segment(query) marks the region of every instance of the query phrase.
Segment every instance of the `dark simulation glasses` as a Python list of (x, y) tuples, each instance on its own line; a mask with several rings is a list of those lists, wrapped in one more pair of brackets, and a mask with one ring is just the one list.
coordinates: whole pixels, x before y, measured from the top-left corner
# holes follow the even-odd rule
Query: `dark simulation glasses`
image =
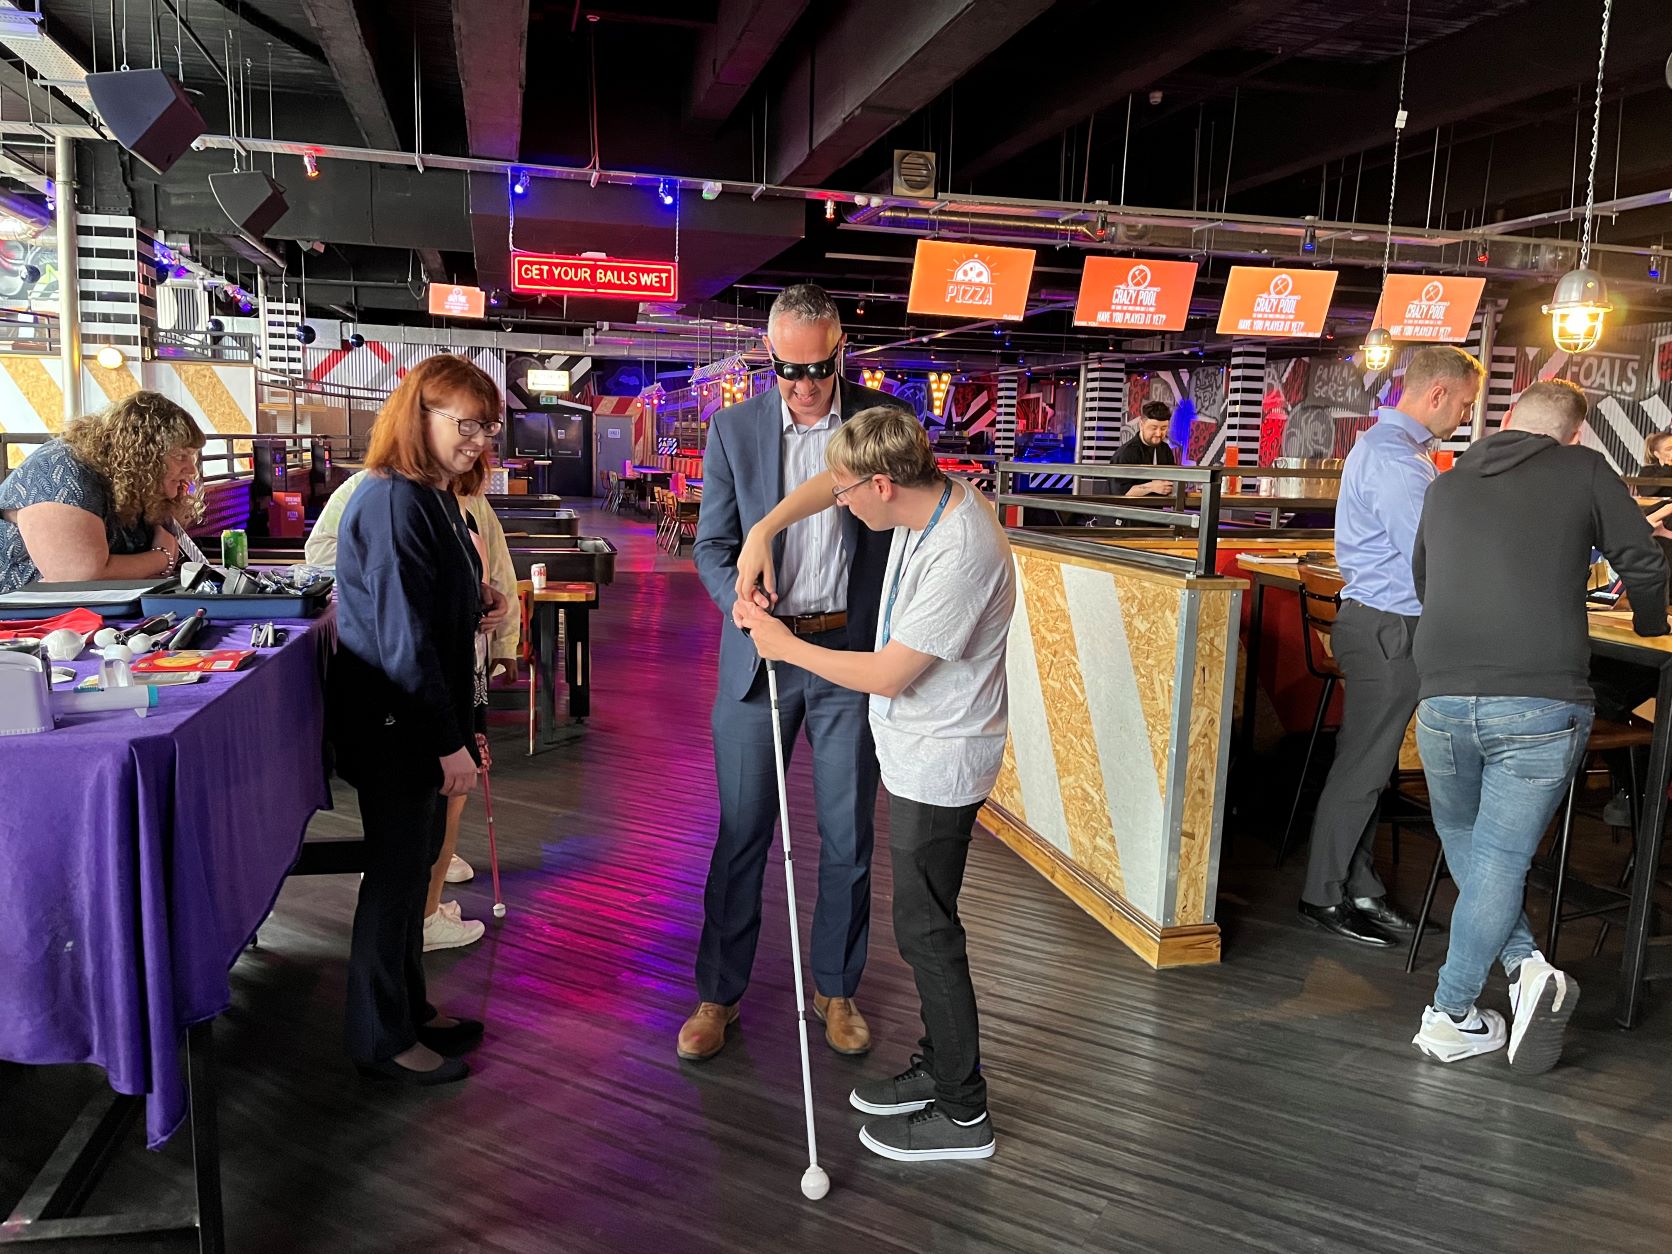
[(821, 381), (830, 377), (837, 372), (837, 361), (842, 349), (838, 346), (829, 357), (822, 361), (810, 363), (785, 362), (774, 354), (771, 359), (772, 368), (778, 377), (791, 382), (798, 381), (804, 376), (813, 381)]

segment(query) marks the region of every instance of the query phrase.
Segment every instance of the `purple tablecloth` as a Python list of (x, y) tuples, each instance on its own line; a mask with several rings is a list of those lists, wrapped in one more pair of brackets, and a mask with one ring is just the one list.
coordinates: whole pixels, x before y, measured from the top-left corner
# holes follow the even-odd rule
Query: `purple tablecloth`
[[(311, 622), (285, 624), (290, 637), (280, 649), (264, 650), (241, 671), (159, 691), (159, 705), (142, 720), (129, 710), (68, 717), (51, 732), (0, 739), (0, 1058), (27, 1064), (97, 1063), (119, 1093), (147, 1096), (147, 1142), (156, 1149), (179, 1128), (188, 1109), (180, 1046), (186, 1028), (220, 1014), (230, 1003), (228, 971), (264, 919), (297, 857), (310, 815), (330, 803), (321, 750), (324, 721), (323, 673), (336, 634), (334, 610)], [(206, 632), (201, 648), (244, 647), (249, 627), (237, 624)]]

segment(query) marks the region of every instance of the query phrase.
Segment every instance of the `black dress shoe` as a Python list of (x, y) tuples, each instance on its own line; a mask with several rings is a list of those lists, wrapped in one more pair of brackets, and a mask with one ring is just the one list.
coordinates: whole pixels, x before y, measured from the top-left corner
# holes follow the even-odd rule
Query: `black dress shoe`
[(458, 1059), (448, 1058), (432, 1071), (421, 1071), (403, 1066), (390, 1059), (370, 1064), (356, 1064), (360, 1074), (368, 1078), (391, 1081), (400, 1084), (419, 1087), (428, 1087), (446, 1084), (464, 1079), (469, 1073), (469, 1065)]
[(483, 1022), (467, 1019), (459, 1019), (451, 1026), (445, 1027), (419, 1026), (416, 1031), (419, 1042), (445, 1057), (455, 1057), (476, 1047), (483, 1039), (484, 1027)]
[(1302, 918), (1312, 924), (1350, 941), (1377, 947), (1392, 947), (1397, 943), (1394, 937), (1363, 916), (1348, 901), (1329, 907), (1321, 907), (1302, 901), (1298, 908)]
[(1350, 904), (1359, 914), (1385, 929), (1408, 934), (1416, 929), (1416, 921), (1405, 913), (1387, 897), (1378, 898), (1358, 897), (1350, 898)]

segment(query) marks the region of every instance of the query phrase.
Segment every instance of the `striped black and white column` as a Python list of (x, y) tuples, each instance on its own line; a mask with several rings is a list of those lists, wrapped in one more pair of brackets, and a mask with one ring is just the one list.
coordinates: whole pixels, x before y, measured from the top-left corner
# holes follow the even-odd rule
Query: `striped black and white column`
[[(1229, 368), (1225, 417), (1225, 444), (1238, 448), (1239, 464), (1257, 465), (1259, 459), (1267, 353), (1264, 345), (1233, 347)], [(1223, 450), (1208, 460), (1212, 462), (1223, 462)]]
[(1001, 461), (1014, 459), (1017, 421), (1017, 405), (1019, 381), (1015, 374), (1000, 375), (997, 386), (997, 401), (993, 442), (994, 453)]
[(1097, 355), (1086, 364), (1079, 417), (1075, 460), (1084, 463), (1111, 463), (1120, 446), (1126, 406), (1126, 373), (1124, 361), (1120, 357)]

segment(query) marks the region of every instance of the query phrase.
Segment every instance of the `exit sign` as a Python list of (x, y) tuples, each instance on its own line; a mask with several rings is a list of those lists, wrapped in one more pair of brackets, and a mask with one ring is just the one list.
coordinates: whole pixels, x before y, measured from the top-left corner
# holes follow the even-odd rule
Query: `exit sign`
[(512, 288), (517, 293), (586, 296), (654, 301), (671, 300), (677, 297), (677, 272), (675, 263), (595, 257), (558, 256), (519, 253), (512, 256)]

